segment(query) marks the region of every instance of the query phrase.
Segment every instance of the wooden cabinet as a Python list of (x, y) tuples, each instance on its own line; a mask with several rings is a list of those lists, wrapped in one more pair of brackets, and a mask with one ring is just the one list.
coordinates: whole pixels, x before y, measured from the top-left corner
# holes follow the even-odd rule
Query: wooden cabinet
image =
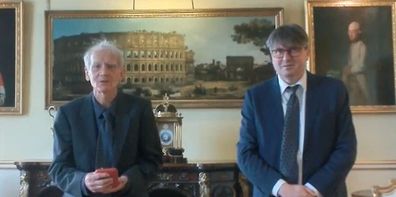
[[(251, 196), (250, 186), (249, 184), (240, 173), (235, 163), (196, 163), (186, 163), (182, 164), (164, 163), (156, 177), (150, 181), (148, 189), (151, 197), (163, 196), (182, 197), (247, 197)], [(51, 183), (47, 173), (50, 162), (15, 162), (15, 164), (21, 172), (20, 179), (20, 188), (19, 197), (33, 197), (37, 196), (41, 189), (45, 188)]]
[(50, 164), (50, 162), (25, 161), (23, 162), (15, 162), (15, 164), (20, 171), (20, 182), (19, 197), (34, 197), (38, 195), (39, 191), (49, 185), (50, 185), (51, 181), (48, 175), (47, 171)]

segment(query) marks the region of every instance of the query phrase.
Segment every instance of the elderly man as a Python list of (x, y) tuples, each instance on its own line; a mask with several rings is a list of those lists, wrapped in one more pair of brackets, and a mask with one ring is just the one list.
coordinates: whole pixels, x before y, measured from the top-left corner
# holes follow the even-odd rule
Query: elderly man
[[(84, 57), (86, 79), (90, 82), (93, 89), (91, 94), (73, 101), (59, 108), (54, 124), (54, 158), (49, 170), (49, 174), (56, 185), (64, 191), (64, 196), (72, 196), (76, 197), (85, 196), (148, 197), (146, 185), (148, 178), (155, 173), (162, 161), (162, 155), (160, 142), (150, 102), (138, 97), (127, 95), (117, 89), (124, 76), (123, 59), (123, 52), (107, 41), (103, 41), (89, 48)], [(103, 169), (114, 168), (118, 170), (119, 177), (113, 177), (114, 173)]]

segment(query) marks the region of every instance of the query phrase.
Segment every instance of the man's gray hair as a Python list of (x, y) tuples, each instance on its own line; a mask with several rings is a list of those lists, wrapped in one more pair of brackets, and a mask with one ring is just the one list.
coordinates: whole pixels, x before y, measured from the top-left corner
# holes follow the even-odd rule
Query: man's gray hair
[(109, 41), (105, 40), (101, 40), (101, 41), (95, 44), (88, 49), (85, 53), (83, 58), (84, 60), (85, 68), (88, 70), (90, 70), (93, 62), (92, 61), (92, 55), (96, 52), (102, 50), (107, 50), (111, 52), (112, 54), (116, 55), (119, 66), (123, 66), (124, 62), (123, 53), (123, 51), (119, 49), (116, 45)]

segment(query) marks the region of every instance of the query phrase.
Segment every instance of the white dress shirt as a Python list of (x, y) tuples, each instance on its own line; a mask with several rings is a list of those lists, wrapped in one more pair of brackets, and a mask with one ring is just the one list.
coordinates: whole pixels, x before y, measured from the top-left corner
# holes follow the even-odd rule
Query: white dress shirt
[[(287, 103), (291, 95), (291, 91), (286, 91), (286, 88), (290, 86), (300, 85), (296, 92), (299, 102), (300, 109), (299, 132), (299, 146), (298, 151), (296, 157), (297, 157), (298, 169), (299, 170), (298, 175), (298, 184), (302, 184), (303, 164), (303, 152), (304, 148), (305, 126), (305, 111), (307, 83), (307, 74), (308, 73), (304, 72), (303, 77), (294, 84), (288, 84), (280, 78), (278, 74), (278, 78), (282, 99), (282, 105), (284, 116), (286, 113)], [(286, 181), (280, 178), (274, 186), (271, 193), (275, 196), (277, 196), (280, 188)], [(321, 196), (317, 190), (317, 189), (313, 187), (309, 182), (304, 185), (306, 186), (317, 194), (317, 196)]]

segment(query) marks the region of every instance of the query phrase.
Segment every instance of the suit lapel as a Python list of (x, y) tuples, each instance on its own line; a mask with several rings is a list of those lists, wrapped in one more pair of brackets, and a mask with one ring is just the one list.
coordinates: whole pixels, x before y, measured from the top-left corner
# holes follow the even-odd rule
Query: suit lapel
[(304, 152), (306, 151), (307, 143), (309, 142), (312, 132), (313, 126), (315, 122), (315, 117), (317, 117), (317, 112), (320, 98), (316, 98), (321, 94), (317, 91), (321, 91), (317, 88), (319, 82), (313, 75), (308, 72), (307, 75), (307, 83), (306, 100), (305, 107), (306, 105), (305, 114), (305, 127)]
[[(90, 94), (91, 95), (85, 97), (83, 103), (82, 103), (79, 115), (81, 122), (77, 125), (80, 125), (81, 128), (77, 130), (81, 133), (78, 134), (83, 138), (81, 139), (87, 139), (84, 142), (82, 149), (86, 149), (89, 154), (92, 154), (88, 157), (91, 158), (96, 158), (96, 142), (97, 136), (95, 116), (92, 104), (92, 95)], [(94, 167), (95, 165), (95, 160), (91, 159), (90, 158), (91, 165), (89, 166)], [(96, 139), (94, 140), (91, 139)]]
[[(124, 98), (125, 98), (123, 94), (119, 94), (119, 99), (117, 102), (116, 112), (115, 123), (115, 132), (113, 138), (113, 155), (115, 160), (115, 164), (117, 164), (119, 160), (122, 150), (123, 145), (124, 145), (129, 126), (130, 120), (127, 109), (130, 107), (126, 107), (126, 102)], [(119, 106), (123, 106), (124, 107), (119, 107)]]
[(282, 98), (279, 84), (278, 77), (274, 77), (273, 81), (272, 79), (271, 94), (271, 99), (269, 105), (270, 106), (272, 105), (274, 110), (273, 111), (272, 113), (273, 121), (272, 121), (274, 125), (275, 131), (280, 131), (282, 132), (277, 132), (277, 136), (281, 137), (282, 135), (284, 120), (284, 116), (282, 104)]

